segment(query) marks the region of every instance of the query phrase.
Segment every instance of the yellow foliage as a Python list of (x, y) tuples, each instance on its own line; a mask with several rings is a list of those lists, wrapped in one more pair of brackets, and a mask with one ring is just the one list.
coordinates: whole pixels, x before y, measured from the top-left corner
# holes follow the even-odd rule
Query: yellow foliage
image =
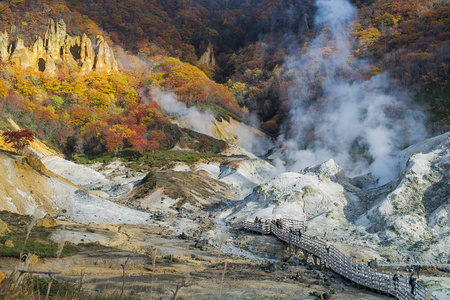
[(395, 24), (397, 24), (400, 19), (400, 17), (397, 18), (393, 15), (389, 13), (385, 13), (385, 14), (379, 17), (375, 18), (375, 24), (378, 26), (391, 26)]
[(386, 70), (385, 68), (375, 67), (371, 69), (370, 74), (372, 76), (374, 76), (385, 71)]
[(361, 38), (367, 39), (368, 40), (378, 38), (380, 35), (380, 33), (378, 29), (374, 27), (370, 27), (370, 28), (358, 31), (357, 30), (357, 35)]
[(359, 37), (359, 41), (361, 45), (365, 48), (367, 47), (371, 47), (376, 41), (381, 34), (379, 30), (375, 27), (371, 27), (366, 29), (362, 29), (362, 25), (358, 24), (355, 30), (355, 34)]
[(21, 73), (17, 73), (16, 76), (16, 83), (15, 85), (18, 90), (21, 94), (25, 96), (29, 96), (37, 93), (37, 90), (32, 81), (24, 77)]
[(236, 82), (232, 85), (232, 91), (237, 92), (241, 92), (245, 91), (246, 87), (246, 84), (238, 81)]
[(28, 99), (26, 99), (26, 104), (29, 111), (34, 111), (36, 106), (35, 104)]
[(0, 98), (4, 98), (8, 96), (8, 88), (6, 84), (2, 78), (0, 78)]
[(81, 131), (81, 135), (85, 138), (95, 137), (98, 138), (108, 129), (108, 125), (107, 122), (103, 121), (90, 121), (84, 125)]
[(109, 94), (117, 92), (116, 91), (116, 89), (108, 78), (108, 75), (104, 73), (100, 72), (90, 72), (86, 78), (86, 83), (88, 83), (90, 87), (99, 91), (103, 93)]
[(149, 107), (145, 110), (145, 116), (140, 119), (140, 124), (146, 126), (147, 126), (155, 120), (161, 118), (162, 116), (161, 112), (158, 109)]
[(125, 98), (125, 102), (127, 105), (131, 105), (136, 104), (136, 102), (138, 94), (135, 89), (131, 87), (127, 87), (125, 90), (126, 94)]
[(86, 123), (88, 120), (90, 116), (90, 112), (87, 107), (79, 106), (75, 106), (69, 111), (71, 123), (76, 126), (80, 126)]
[(149, 85), (155, 86), (159, 86), (160, 81), (164, 78), (165, 73), (159, 72), (157, 73), (153, 73), (148, 76), (147, 80)]
[(66, 5), (62, 4), (61, 4), (54, 6), (53, 9), (55, 13), (61, 13), (65, 11), (68, 11), (69, 10)]
[(104, 109), (108, 108), (110, 105), (110, 96), (104, 93), (97, 90), (89, 90), (88, 95), (88, 99), (89, 103), (91, 106), (95, 106), (99, 108)]
[(131, 137), (133, 133), (133, 131), (126, 125), (121, 124), (117, 124), (113, 126), (112, 126), (110, 130), (118, 134), (123, 138), (127, 139)]
[(59, 80), (54, 76), (42, 76), (41, 81), (42, 79), (42, 84), (45, 90), (47, 91), (51, 91), (55, 93), (57, 93), (59, 92), (61, 88), (61, 84)]
[[(234, 99), (227, 87), (225, 85), (219, 84), (208, 78), (208, 76), (199, 68), (188, 63), (182, 63), (179, 59), (170, 57), (164, 60), (159, 67), (159, 70), (165, 73), (156, 73), (149, 76), (148, 79), (151, 85), (165, 88), (174, 92), (182, 99), (186, 101), (219, 101), (224, 98)], [(253, 76), (260, 76), (261, 71), (256, 69), (251, 71)]]
[(9, 3), (10, 1), (10, 5), (15, 6), (21, 5), (24, 1), (25, 0), (10, 0)]

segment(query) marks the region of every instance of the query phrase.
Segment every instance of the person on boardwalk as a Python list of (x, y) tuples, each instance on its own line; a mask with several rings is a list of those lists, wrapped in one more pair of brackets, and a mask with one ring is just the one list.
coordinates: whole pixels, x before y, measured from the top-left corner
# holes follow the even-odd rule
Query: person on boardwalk
[(399, 278), (396, 272), (393, 277), (393, 280), (395, 291), (398, 291), (399, 283)]
[(415, 295), (415, 289), (417, 284), (417, 280), (414, 275), (415, 274), (411, 274), (409, 281), (409, 283), (411, 287), (411, 294), (414, 295)]
[(256, 215), (254, 222), (255, 223), (257, 224), (259, 219), (258, 218)]
[(329, 252), (331, 245), (328, 239), (326, 242), (326, 250), (329, 255)]

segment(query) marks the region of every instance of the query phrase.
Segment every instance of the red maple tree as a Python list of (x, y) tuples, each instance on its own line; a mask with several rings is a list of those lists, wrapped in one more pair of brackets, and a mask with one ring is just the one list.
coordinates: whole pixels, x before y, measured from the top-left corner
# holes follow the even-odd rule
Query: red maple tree
[(18, 153), (23, 154), (24, 148), (30, 144), (34, 139), (34, 135), (31, 131), (27, 129), (22, 129), (24, 130), (10, 131), (6, 131), (2, 133), (2, 135), (6, 143), (12, 144), (12, 147), (18, 151)]

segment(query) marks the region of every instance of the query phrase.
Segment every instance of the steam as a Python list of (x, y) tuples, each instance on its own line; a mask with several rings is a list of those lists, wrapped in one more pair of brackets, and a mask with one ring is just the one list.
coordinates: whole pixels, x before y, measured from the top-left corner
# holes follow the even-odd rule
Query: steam
[(233, 131), (237, 140), (239, 145), (248, 151), (254, 154), (258, 155), (263, 156), (267, 153), (267, 149), (273, 148), (273, 142), (266, 136), (254, 129), (258, 126), (252, 127), (247, 125), (243, 123), (238, 123), (234, 126)]
[(398, 169), (396, 156), (401, 149), (415, 142), (422, 140), (426, 134), (422, 122), (425, 116), (418, 110), (413, 109), (408, 100), (408, 94), (390, 84), (388, 74), (383, 73), (366, 80), (362, 79), (363, 63), (351, 55), (350, 33), (357, 10), (346, 0), (316, 0), (317, 13), (314, 21), (320, 32), (308, 46), (308, 50), (300, 56), (291, 56), (285, 64), (296, 80), (290, 91), (291, 112), (283, 134), (278, 141), (284, 145), (274, 160), (288, 170), (297, 171), (308, 166), (319, 164), (331, 158), (344, 168), (348, 176), (355, 176), (370, 172), (380, 185), (395, 179)]
[(156, 100), (167, 114), (178, 119), (178, 120), (182, 122), (182, 126), (187, 127), (191, 129), (207, 135), (213, 136), (214, 122), (215, 118), (212, 114), (201, 112), (197, 108), (193, 107), (188, 107), (183, 103), (179, 102), (176, 98), (176, 95), (172, 93), (164, 93), (158, 90), (152, 90), (152, 98)]
[[(222, 138), (215, 128), (215, 117), (213, 112), (201, 111), (194, 107), (187, 107), (187, 105), (178, 101), (175, 94), (171, 93), (165, 93), (155, 88), (152, 92), (152, 98), (159, 103), (162, 109), (169, 115), (177, 119), (181, 123), (180, 126), (189, 128), (195, 131), (220, 139)], [(242, 123), (236, 122), (232, 122), (229, 127), (231, 134), (236, 138), (238, 145), (249, 151), (258, 155), (264, 155), (266, 150), (270, 148), (274, 145), (266, 136), (256, 130), (252, 127)]]

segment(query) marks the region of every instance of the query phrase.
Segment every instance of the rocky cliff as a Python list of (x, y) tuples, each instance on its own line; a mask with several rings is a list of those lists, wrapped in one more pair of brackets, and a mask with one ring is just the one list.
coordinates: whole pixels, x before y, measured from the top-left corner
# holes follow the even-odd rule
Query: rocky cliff
[[(57, 65), (63, 62), (72, 67), (79, 67), (82, 72), (94, 70), (107, 72), (118, 69), (118, 64), (111, 49), (102, 36), (97, 35), (94, 45), (90, 39), (85, 33), (81, 36), (72, 36), (68, 35), (65, 23), (61, 18), (56, 24), (51, 18), (48, 23), (48, 28), (43, 38), (39, 36), (37, 36), (32, 46), (26, 46), (22, 38), (18, 37), (13, 39), (7, 31), (0, 33), (0, 58), (5, 61), (9, 61), (14, 63), (20, 68), (25, 68), (30, 67), (38, 71), (53, 72), (57, 70)], [(14, 32), (13, 27), (10, 31)]]

